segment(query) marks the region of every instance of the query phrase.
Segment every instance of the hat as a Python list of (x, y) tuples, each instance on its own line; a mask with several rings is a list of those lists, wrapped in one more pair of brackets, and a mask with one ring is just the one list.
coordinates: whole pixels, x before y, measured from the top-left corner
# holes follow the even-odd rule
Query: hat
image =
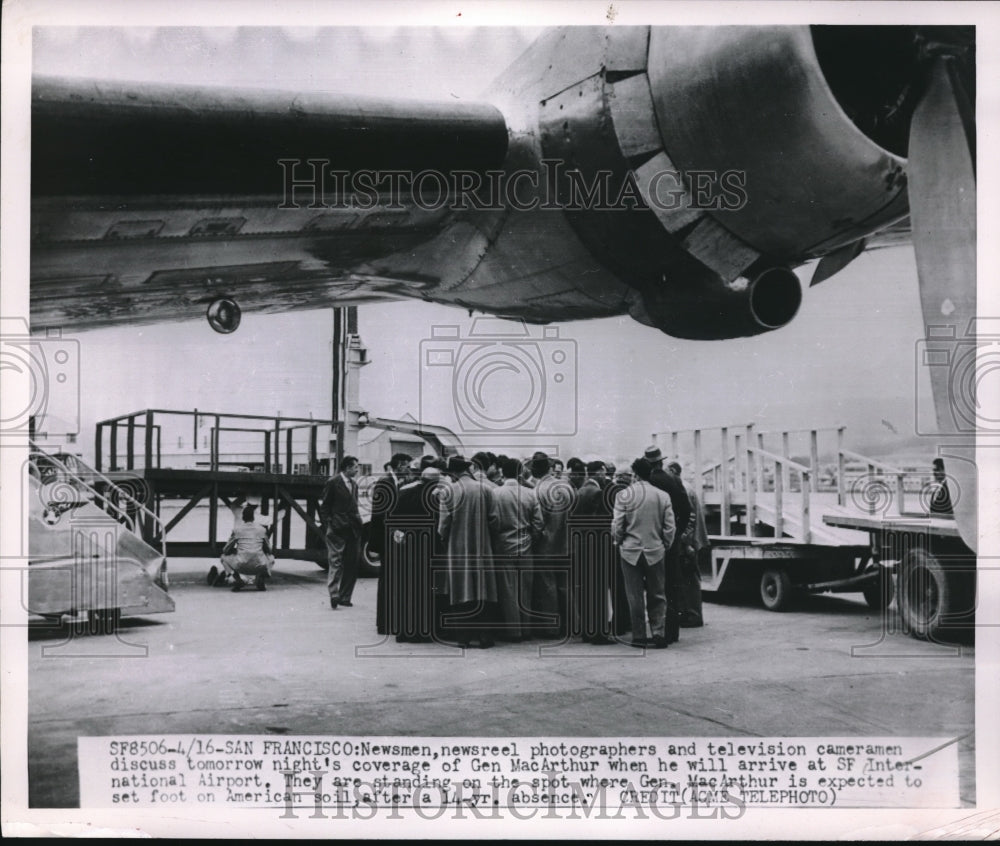
[(662, 452), (655, 444), (646, 449), (643, 457), (648, 461), (653, 462), (662, 461)]
[(449, 458), (447, 468), (447, 472), (453, 474), (461, 473), (465, 471), (471, 466), (470, 462), (460, 455), (454, 455)]
[(441, 477), (441, 472), (438, 468), (431, 466), (427, 466), (421, 473), (421, 479), (424, 481), (439, 481)]

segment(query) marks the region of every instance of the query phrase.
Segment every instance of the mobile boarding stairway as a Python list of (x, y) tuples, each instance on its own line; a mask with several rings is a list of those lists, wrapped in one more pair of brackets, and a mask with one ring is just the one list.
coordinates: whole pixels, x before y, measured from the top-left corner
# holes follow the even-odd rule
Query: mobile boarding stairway
[[(893, 579), (867, 529), (876, 510), (882, 520), (905, 508), (906, 488), (918, 487), (911, 495), (928, 489), (929, 468), (919, 474), (896, 468), (843, 448), (845, 427), (760, 432), (752, 425), (654, 433), (665, 452), (679, 457), (683, 466), (691, 470), (684, 475), (685, 484), (692, 486), (704, 508), (711, 544), (710, 553), (701, 555), (700, 564), (703, 591), (756, 588), (766, 609), (784, 610), (797, 592), (862, 592), (872, 608), (883, 609), (891, 603), (894, 594)], [(897, 485), (898, 495), (891, 495), (891, 484)]]
[(52, 619), (86, 614), (92, 632), (111, 632), (121, 617), (174, 611), (174, 601), (169, 594), (163, 527), (158, 517), (144, 504), (141, 479), (110, 479), (72, 455), (46, 453), (32, 444), (28, 467), (28, 613)]

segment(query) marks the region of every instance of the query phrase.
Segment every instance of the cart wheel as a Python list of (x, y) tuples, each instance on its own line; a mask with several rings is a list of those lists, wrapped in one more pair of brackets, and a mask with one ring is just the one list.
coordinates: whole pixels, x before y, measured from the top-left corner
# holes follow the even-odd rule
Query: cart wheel
[(879, 611), (886, 611), (893, 600), (895, 592), (893, 579), (891, 571), (883, 567), (879, 566), (880, 573), (878, 579), (868, 584), (863, 591), (866, 602), (871, 609)]
[(760, 588), (761, 599), (765, 607), (771, 611), (779, 611), (787, 608), (792, 592), (792, 586), (788, 574), (782, 569), (769, 569), (764, 571), (761, 577)]
[(946, 572), (934, 555), (922, 549), (911, 549), (904, 558), (899, 573), (899, 607), (905, 631), (920, 639), (936, 639), (946, 633), (957, 635), (963, 631), (964, 623), (956, 618), (961, 615), (968, 615), (974, 605), (975, 589), (974, 577), (967, 572)]
[(365, 539), (362, 544), (360, 557), (359, 576), (371, 578), (378, 577), (382, 567), (382, 563), (381, 556), (372, 548), (368, 539)]
[(120, 621), (121, 613), (120, 609), (98, 609), (89, 611), (87, 623), (89, 633), (97, 635), (100, 634), (111, 634), (115, 632)]
[(372, 523), (369, 521), (363, 525), (359, 542), (360, 546), (359, 557), (359, 577), (374, 578), (379, 576), (382, 568), (382, 559), (379, 553), (372, 546)]

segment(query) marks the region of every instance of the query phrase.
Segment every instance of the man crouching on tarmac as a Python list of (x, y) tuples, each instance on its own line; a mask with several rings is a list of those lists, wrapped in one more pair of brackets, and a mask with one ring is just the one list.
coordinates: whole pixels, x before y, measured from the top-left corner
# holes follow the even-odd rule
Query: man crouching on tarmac
[(246, 504), (222, 553), (221, 562), (226, 572), (232, 575), (234, 584), (231, 590), (238, 592), (248, 585), (241, 576), (253, 576), (256, 591), (266, 591), (265, 579), (269, 578), (274, 564), (274, 557), (267, 540), (267, 528), (254, 521), (255, 504)]

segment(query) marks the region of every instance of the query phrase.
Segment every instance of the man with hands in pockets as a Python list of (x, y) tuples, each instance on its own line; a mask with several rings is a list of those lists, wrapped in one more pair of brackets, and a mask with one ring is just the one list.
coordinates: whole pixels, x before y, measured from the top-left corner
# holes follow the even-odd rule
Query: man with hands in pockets
[(358, 459), (352, 456), (344, 456), (341, 462), (340, 472), (331, 478), (324, 488), (319, 514), (324, 526), (328, 555), (327, 585), (331, 608), (336, 609), (340, 606), (352, 607), (351, 599), (357, 578), (359, 562), (359, 545), (362, 523), (358, 508), (358, 489), (355, 479), (360, 469)]
[[(631, 464), (636, 479), (615, 498), (612, 526), (613, 540), (620, 550), (621, 564), (632, 623), (632, 645), (641, 648), (649, 646), (660, 649), (668, 647), (665, 631), (666, 609), (663, 560), (675, 537), (675, 519), (669, 496), (649, 483), (653, 466), (646, 458), (638, 458)], [(647, 614), (652, 640), (645, 637)]]

